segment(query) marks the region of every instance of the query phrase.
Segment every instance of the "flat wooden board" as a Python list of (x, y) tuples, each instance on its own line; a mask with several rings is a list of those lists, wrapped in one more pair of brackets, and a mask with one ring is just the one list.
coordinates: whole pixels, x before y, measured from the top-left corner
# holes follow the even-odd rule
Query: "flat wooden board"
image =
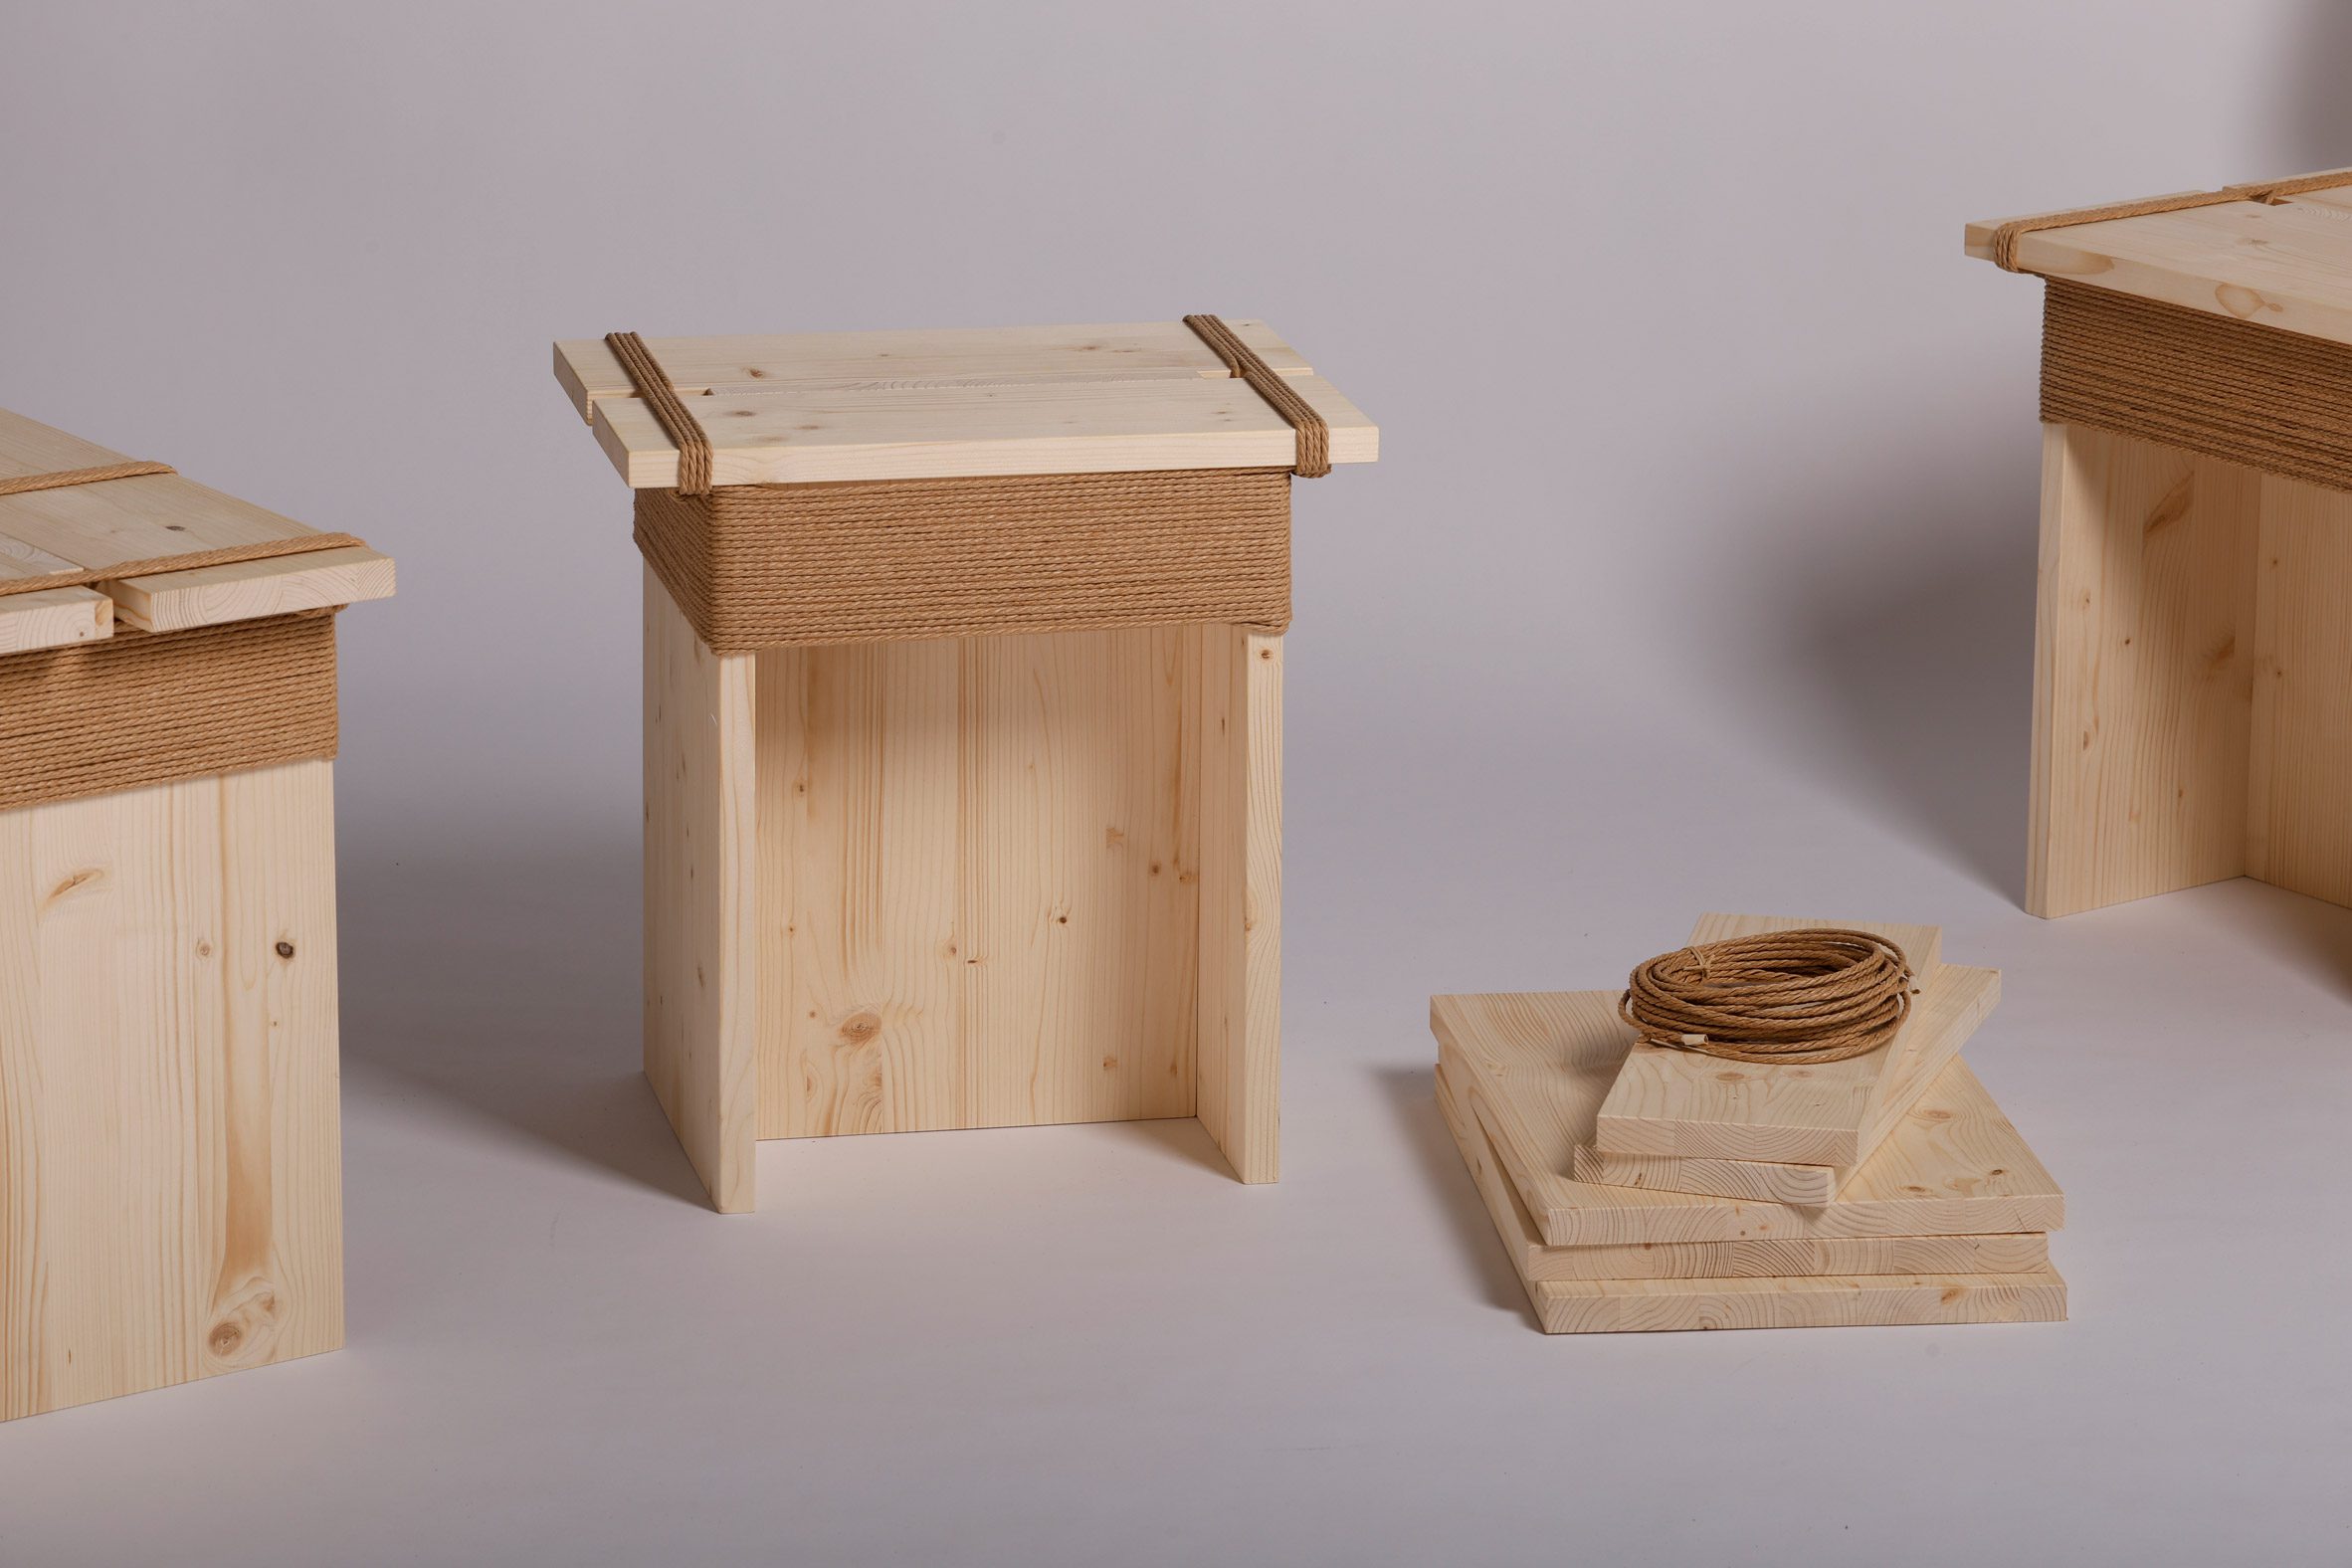
[(1764, 1238), (1725, 1242), (1549, 1246), (1514, 1188), (1477, 1119), (1462, 1108), (1441, 1066), (1434, 1075), (1440, 1109), (1522, 1280), (1675, 1278), (2037, 1273), (2050, 1266), (2047, 1233), (1913, 1237)]
[(0, 595), (0, 656), (110, 637), (114, 622), (114, 603), (104, 594), (87, 588), (73, 587)]
[(1451, 1080), (1486, 1129), (1549, 1246), (1747, 1240), (1751, 1238), (1961, 1235), (2053, 1231), (2063, 1225), (2063, 1197), (2056, 1183), (1963, 1063), (1953, 1061), (1832, 1204), (1806, 1207), (1584, 1183), (1571, 1175), (1575, 1145), (1590, 1141), (1599, 1105), (1631, 1046), (1631, 1031), (1616, 1015), (1616, 991), (1434, 996), (1431, 1024)]
[[(1123, 325), (648, 340), (713, 443), (712, 483), (725, 486), (976, 476), (1289, 466), (1296, 454), (1295, 432), (1179, 321)], [(556, 375), (631, 488), (665, 488), (677, 484), (678, 450), (600, 340), (558, 343)], [(1378, 428), (1261, 321), (1236, 327), (1330, 425), (1330, 457), (1336, 465), (1377, 459)]]
[(1874, 1121), (1863, 1131), (1859, 1159), (1850, 1164), (1830, 1165), (1749, 1160), (1710, 1155), (1628, 1154), (1579, 1145), (1573, 1158), (1577, 1179), (1611, 1185), (1646, 1187), (1813, 1206), (1831, 1201), (1894, 1129), (1995, 1007), (2001, 990), (1998, 970), (1941, 964), (1916, 1005), (1915, 1024), (1894, 1043), (1899, 1054), (1886, 1080)]
[[(175, 474), (138, 477), (0, 496), (0, 580), (40, 577), (200, 552), (317, 536), (317, 530)], [(0, 596), (0, 654), (111, 634), (118, 609), (121, 624), (160, 632), (390, 595), (391, 563), (386, 557), (346, 547), (67, 589)], [(125, 455), (0, 409), (0, 479), (116, 465)], [(30, 609), (19, 601), (55, 593), (109, 598), (102, 628), (91, 630), (98, 611), (84, 598), (48, 600), (49, 614)], [(320, 597), (349, 588), (354, 597)], [(152, 603), (156, 625), (143, 619)]]
[[(1957, 1272), (1608, 1278), (1552, 1277), (1541, 1272), (1549, 1261), (1588, 1252), (1615, 1253), (1621, 1249), (1541, 1248), (1533, 1238), (1533, 1222), (1498, 1169), (1497, 1152), (1472, 1119), (1449, 1115), (1466, 1159), (1523, 1283), (1539, 1325), (1547, 1333), (1697, 1330), (1725, 1328), (1912, 1325), (2064, 1320), (2066, 1309), (2065, 1282), (2046, 1262), (2046, 1237), (1888, 1238), (1879, 1244), (1889, 1248), (1942, 1246), (1958, 1257), (2030, 1258), (2040, 1242), (2044, 1256), (2038, 1266), (2014, 1272)], [(1825, 1251), (1865, 1244), (1825, 1241), (1794, 1245)], [(1730, 1248), (1784, 1244), (1712, 1244)]]
[[(2238, 201), (2166, 213), (2035, 231), (2020, 237), (2017, 260), (2023, 270), (2334, 341), (2352, 344), (2352, 185), (2298, 195), (2278, 204)], [(2005, 219), (1968, 224), (1964, 241), (1968, 255), (1990, 260), (1993, 235)]]
[[(1808, 1067), (1745, 1064), (1674, 1048), (1637, 1045), (1599, 1110), (1594, 1146), (1614, 1153), (1696, 1156), (1851, 1167), (1861, 1163), (1900, 1068), (1914, 1049), (1931, 1050), (1949, 1061), (1982, 1015), (1962, 1005), (1950, 982), (1940, 977), (1940, 931), (1932, 926), (1712, 913), (1701, 916), (1688, 939), (1693, 945), (1745, 935), (1818, 926), (1843, 926), (1866, 931), (1900, 947), (1912, 968), (1922, 1003), (1894, 1041), (1865, 1056)], [(1989, 1007), (1991, 999), (1973, 990), (1967, 995)]]

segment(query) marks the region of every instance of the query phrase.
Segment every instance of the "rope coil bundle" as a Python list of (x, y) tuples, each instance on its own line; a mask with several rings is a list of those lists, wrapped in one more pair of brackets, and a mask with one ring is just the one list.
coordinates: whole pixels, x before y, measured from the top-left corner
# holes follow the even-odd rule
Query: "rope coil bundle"
[(1892, 1040), (1909, 1016), (1913, 991), (1910, 964), (1897, 946), (1867, 932), (1837, 928), (1810, 928), (1757, 934), (1697, 944), (1652, 958), (1633, 970), (1620, 1004), (1620, 1015), (1639, 1032), (1641, 1042), (1747, 1063), (1793, 1065), (1831, 1063), (1867, 1054)]

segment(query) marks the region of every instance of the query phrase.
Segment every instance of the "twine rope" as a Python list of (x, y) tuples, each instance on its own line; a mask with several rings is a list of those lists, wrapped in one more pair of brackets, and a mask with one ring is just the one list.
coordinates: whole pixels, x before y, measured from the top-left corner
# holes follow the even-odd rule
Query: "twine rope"
[(705, 495), (711, 491), (712, 447), (706, 432), (680, 396), (670, 376), (636, 332), (607, 333), (606, 343), (679, 452), (679, 493), (686, 495)]
[[(157, 573), (233, 564), (333, 548), (362, 545), (363, 541), (352, 534), (308, 532), (288, 537), (116, 562), (104, 566), (18, 577), (0, 577), (0, 597), (54, 589), (76, 587)], [(126, 479), (177, 474), (171, 466), (157, 462), (130, 461), (111, 465), (0, 479), (0, 497)]]
[(1995, 231), (1991, 242), (1992, 260), (2005, 271), (2024, 272), (2017, 258), (2018, 243), (2027, 233), (2245, 201), (2273, 205), (2305, 192), (2352, 184), (2352, 169), (2340, 169), (2270, 181), (2229, 185), (2213, 191), (2180, 193), (2008, 220)]
[(1285, 378), (1277, 374), (1222, 319), (1212, 314), (1188, 314), (1182, 318), (1185, 324), (1215, 352), (1233, 374), (1243, 380), (1295, 430), (1296, 454), (1293, 472), (1301, 477), (1318, 478), (1330, 474), (1327, 422)]
[(1837, 1062), (1874, 1051), (1895, 1037), (1911, 1009), (1911, 970), (1899, 947), (1866, 932), (1839, 928), (1812, 928), (1750, 935), (1690, 946), (1652, 958), (1633, 971), (1620, 1005), (1621, 1016), (1638, 1030), (1641, 1042), (1746, 1063), (1796, 1065)]

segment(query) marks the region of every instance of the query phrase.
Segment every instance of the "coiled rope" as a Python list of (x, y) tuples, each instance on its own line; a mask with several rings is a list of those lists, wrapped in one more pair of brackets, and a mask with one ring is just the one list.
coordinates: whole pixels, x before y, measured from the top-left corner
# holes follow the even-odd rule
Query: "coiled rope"
[(1690, 946), (1652, 958), (1633, 971), (1620, 1005), (1621, 1016), (1639, 1031), (1642, 1042), (1747, 1063), (1798, 1065), (1835, 1062), (1866, 1054), (1891, 1041), (1909, 1015), (1913, 992), (1908, 961), (1897, 946), (1863, 931), (1835, 928), (1811, 928), (1750, 935)]

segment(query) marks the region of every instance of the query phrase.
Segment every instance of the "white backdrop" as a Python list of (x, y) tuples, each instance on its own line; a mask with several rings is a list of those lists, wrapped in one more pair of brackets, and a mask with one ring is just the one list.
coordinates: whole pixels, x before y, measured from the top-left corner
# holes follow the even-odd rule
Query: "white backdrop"
[[(2352, 1107), (2352, 915), (2243, 882), (2047, 925), (2020, 913), (2033, 576), (2038, 288), (1961, 257), (1962, 221), (2352, 162), (2352, 6), (2294, 3), (1598, 5), (15, 4), (0, 21), (0, 402), (398, 555), (402, 594), (345, 620), (341, 791), (352, 1347), (341, 1356), (0, 1428), (0, 1561), (2341, 1561), (2352, 1548), (2340, 1129)], [(1288, 711), (1285, 1181), (1244, 1191), (1188, 1128), (1088, 1128), (765, 1146), (760, 1216), (713, 1219), (636, 1075), (637, 581), (625, 492), (549, 378), (552, 337), (1161, 318), (1192, 310), (1267, 316), (1385, 427), (1383, 463), (1299, 488)], [(2069, 1326), (1547, 1341), (1535, 1333), (1428, 1096), (1430, 991), (1598, 986), (1719, 906), (1942, 921), (1949, 956), (2004, 967), (2008, 995), (1971, 1057), (2071, 1194)]]

